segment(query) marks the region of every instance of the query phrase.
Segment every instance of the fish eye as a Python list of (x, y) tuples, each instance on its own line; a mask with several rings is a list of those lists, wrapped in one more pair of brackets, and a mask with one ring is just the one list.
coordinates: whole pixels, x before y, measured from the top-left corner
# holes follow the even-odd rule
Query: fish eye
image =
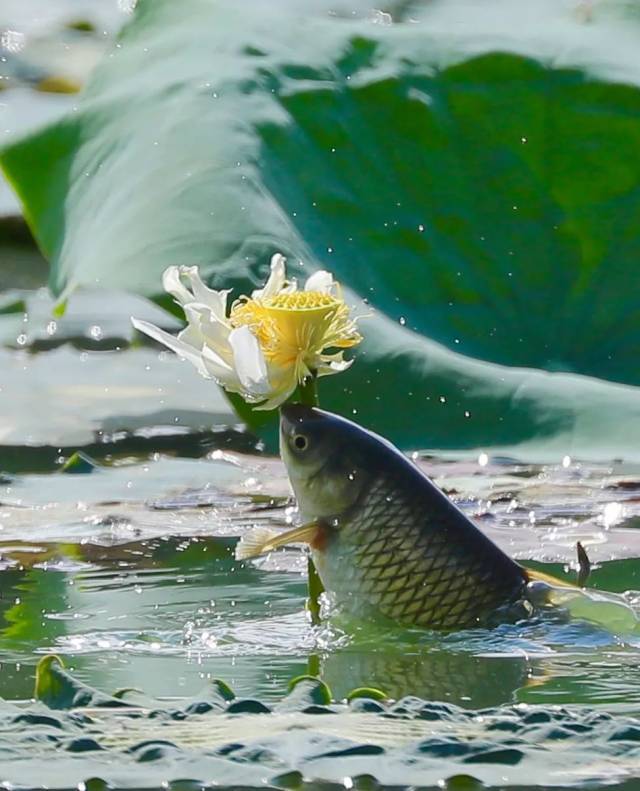
[(309, 444), (308, 438), (304, 435), (298, 434), (293, 437), (293, 445), (297, 450), (304, 451), (308, 448)]

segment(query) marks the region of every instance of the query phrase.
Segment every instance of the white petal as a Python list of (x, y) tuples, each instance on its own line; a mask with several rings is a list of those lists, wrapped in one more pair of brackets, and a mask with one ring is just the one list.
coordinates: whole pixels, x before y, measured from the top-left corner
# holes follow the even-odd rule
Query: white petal
[(163, 286), (166, 292), (172, 295), (182, 305), (193, 301), (193, 296), (183, 284), (180, 278), (181, 274), (185, 267), (171, 266), (164, 271), (162, 278)]
[(285, 402), (294, 392), (298, 384), (295, 366), (281, 367), (275, 366), (271, 363), (267, 363), (268, 376), (271, 387), (268, 400), (253, 408), (262, 411), (273, 410)]
[(202, 349), (204, 342), (204, 338), (198, 326), (191, 323), (188, 326), (178, 333), (177, 338), (178, 341), (198, 350)]
[(202, 351), (202, 363), (208, 375), (216, 380), (222, 386), (226, 389), (232, 392), (241, 392), (243, 388), (235, 370), (209, 347), (205, 346)]
[(279, 293), (288, 294), (295, 293), (298, 289), (297, 278), (291, 278), (285, 286), (281, 289)]
[[(229, 341), (229, 336), (231, 329), (227, 322), (217, 319), (208, 306), (197, 303), (192, 303), (184, 308), (190, 326), (183, 332), (191, 338), (200, 337), (200, 346), (205, 345), (209, 347), (229, 365), (232, 365), (233, 353)], [(178, 337), (182, 340), (182, 332)]]
[(317, 376), (320, 377), (342, 372), (350, 368), (354, 361), (353, 359), (349, 360), (340, 360), (322, 361), (317, 368)]
[(266, 362), (258, 341), (249, 328), (245, 325), (233, 330), (229, 336), (229, 341), (233, 351), (235, 370), (240, 381), (248, 394), (252, 396), (266, 396), (270, 390)]
[(208, 373), (202, 361), (201, 354), (199, 350), (183, 339), (179, 339), (173, 336), (161, 329), (145, 321), (139, 320), (132, 317), (132, 324), (136, 329), (168, 347), (182, 358), (187, 360), (193, 364), (198, 370), (201, 375), (208, 376)]
[(267, 411), (275, 409), (287, 401), (296, 389), (297, 384), (294, 380), (289, 386), (271, 394), (271, 397), (266, 401), (253, 408), (259, 411)]
[(332, 274), (324, 270), (319, 270), (310, 276), (307, 280), (305, 286), (305, 291), (317, 291), (326, 294), (330, 294), (335, 283)]
[(193, 291), (194, 301), (201, 303), (209, 308), (214, 315), (219, 320), (226, 320), (226, 311), (227, 297), (231, 290), (221, 290), (217, 291), (209, 288), (202, 280), (199, 274), (198, 266), (192, 267), (182, 267), (182, 272), (189, 280)]
[(277, 253), (272, 256), (270, 267), (271, 271), (268, 279), (263, 289), (253, 291), (252, 298), (257, 299), (264, 299), (275, 296), (283, 289), (286, 279), (286, 258), (281, 254)]
[(285, 403), (295, 390), (295, 384), (292, 388), (285, 390), (279, 392), (268, 400), (255, 406), (254, 409), (258, 411), (267, 411), (275, 409)]

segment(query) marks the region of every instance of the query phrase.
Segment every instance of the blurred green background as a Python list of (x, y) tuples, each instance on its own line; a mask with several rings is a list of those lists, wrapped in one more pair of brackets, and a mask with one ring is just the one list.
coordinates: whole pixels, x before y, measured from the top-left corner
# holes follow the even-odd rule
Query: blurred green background
[[(339, 697), (357, 685), (375, 683), (396, 698), (409, 693), (473, 708), (523, 702), (586, 711), (638, 714), (638, 639), (583, 621), (553, 618), (450, 635), (385, 633), (332, 621), (317, 630), (304, 613), (306, 559), (293, 550), (241, 567), (231, 554), (237, 537), (256, 524), (281, 526), (296, 518), (283, 468), (273, 457), (273, 426), (243, 425), (218, 389), (176, 358), (133, 334), (131, 314), (175, 331), (182, 325), (160, 290), (161, 273), (168, 264), (199, 265), (211, 285), (246, 291), (265, 278), (271, 253), (282, 250), (298, 277), (325, 266), (343, 281), (366, 338), (349, 373), (321, 383), (321, 402), (383, 433), (408, 450), (425, 450), (418, 462), (488, 534), (512, 555), (574, 580), (575, 541), (582, 540), (595, 564), (592, 586), (620, 594), (637, 613), (640, 445), (638, 262), (640, 215), (640, 15), (634, 2), (546, 0), (391, 2), (379, 9), (363, 0), (184, 1), (48, 0), (5, 0), (0, 6), (0, 470), (0, 699), (30, 697), (35, 664), (44, 653), (58, 652), (79, 679), (109, 692), (127, 685), (169, 697), (194, 695), (213, 676), (223, 677), (242, 695), (279, 699), (289, 678), (306, 670), (310, 656)], [(608, 742), (590, 757), (608, 777), (626, 761)], [(98, 463), (88, 475), (63, 474), (62, 465), (78, 449)], [(20, 757), (41, 773), (31, 732)], [(12, 752), (0, 778), (24, 781)], [(580, 741), (562, 730), (564, 756)], [(87, 778), (100, 772), (85, 754)], [(457, 771), (445, 755), (441, 776)]]
[[(143, 0), (81, 94), (67, 102), (69, 112), (40, 131), (8, 142), (0, 156), (0, 163), (23, 203), (26, 218), (51, 265), (49, 281), (56, 297), (72, 307), (84, 287), (126, 290), (161, 300), (160, 275), (169, 263), (198, 264), (212, 284), (246, 291), (263, 278), (273, 251), (288, 253), (293, 271), (327, 266), (342, 281), (360, 313), (371, 307), (374, 316), (362, 323), (366, 341), (351, 372), (325, 384), (322, 404), (358, 418), (406, 448), (475, 449), (489, 446), (523, 458), (638, 458), (640, 313), (636, 297), (640, 184), (638, 158), (640, 93), (639, 18), (633, 4), (620, 1), (572, 4), (450, 0), (392, 4), (384, 11), (365, 3), (249, 3), (241, 10), (232, 2)], [(9, 97), (17, 91), (82, 81), (68, 56), (57, 76), (38, 72), (27, 38), (7, 60)], [(56, 35), (73, 39), (86, 68), (104, 45), (104, 31), (66, 22)], [(14, 294), (4, 311), (20, 313)]]

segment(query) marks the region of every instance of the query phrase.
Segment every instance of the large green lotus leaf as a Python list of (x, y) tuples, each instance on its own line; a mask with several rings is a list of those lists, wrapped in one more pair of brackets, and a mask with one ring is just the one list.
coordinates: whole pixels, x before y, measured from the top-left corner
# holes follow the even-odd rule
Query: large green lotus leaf
[(142, 0), (115, 49), (100, 65), (73, 116), (3, 150), (0, 163), (19, 194), (38, 241), (50, 259), (52, 291), (65, 297), (81, 285), (120, 287), (159, 297), (161, 271), (171, 263), (198, 264), (213, 285), (247, 289), (264, 277), (271, 252), (281, 250), (310, 270), (326, 265), (358, 298), (366, 298), (376, 313), (362, 324), (366, 339), (352, 372), (325, 383), (322, 404), (356, 417), (405, 446), (460, 447), (527, 445), (529, 452), (640, 456), (640, 313), (637, 266), (640, 250), (640, 27), (631, 3), (569, 6), (556, 0), (398, 3), (382, 14), (363, 0), (265, 3), (260, 0)]

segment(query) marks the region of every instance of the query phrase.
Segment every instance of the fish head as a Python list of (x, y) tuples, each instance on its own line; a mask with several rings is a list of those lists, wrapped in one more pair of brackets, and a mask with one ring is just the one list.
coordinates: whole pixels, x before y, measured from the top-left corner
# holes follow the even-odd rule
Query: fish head
[(286, 467), (303, 518), (307, 520), (318, 519), (336, 519), (357, 502), (361, 494), (366, 488), (370, 475), (367, 465), (366, 450), (368, 432), (347, 420), (319, 409), (299, 404), (290, 404), (281, 408), (280, 432), (281, 455)]

